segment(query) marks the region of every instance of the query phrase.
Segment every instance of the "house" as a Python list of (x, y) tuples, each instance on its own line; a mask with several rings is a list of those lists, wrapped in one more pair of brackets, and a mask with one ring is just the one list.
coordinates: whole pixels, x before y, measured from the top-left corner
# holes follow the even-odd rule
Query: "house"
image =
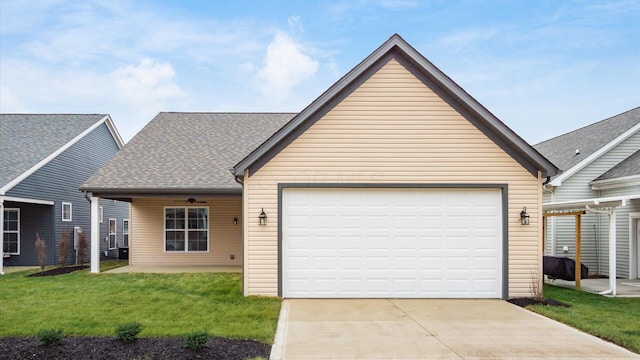
[[(398, 35), (393, 36), (298, 114), (160, 113), (114, 157), (81, 187), (92, 194), (94, 205), (102, 198), (131, 201), (131, 264), (242, 264), (244, 294), (289, 297), (500, 298), (527, 296), (541, 266), (542, 183), (558, 169), (420, 54)], [(521, 213), (529, 214), (531, 225), (522, 225)]]
[[(59, 263), (57, 246), (63, 232), (68, 233), (72, 246), (66, 262), (75, 264), (76, 258), (75, 246), (80, 232), (84, 233), (88, 242), (90, 238), (90, 204), (83, 193), (78, 190), (81, 185), (122, 147), (123, 143), (109, 115), (0, 114), (0, 211), (0, 235), (3, 246), (4, 262), (0, 262), (0, 273), (3, 265), (39, 265), (35, 250), (36, 232), (47, 244), (47, 264)], [(99, 246), (103, 258), (114, 258), (117, 254), (117, 248), (128, 235), (122, 231), (128, 226), (129, 204), (105, 199), (100, 204), (101, 213), (99, 238), (104, 239)]]
[[(586, 212), (581, 218), (580, 234), (581, 238), (580, 254), (581, 262), (588, 266), (590, 272), (611, 277), (636, 278), (640, 275), (639, 231), (640, 211), (640, 107), (639, 107), (543, 142), (533, 146), (562, 170), (558, 175), (551, 177), (550, 182), (544, 186), (543, 199), (545, 210), (554, 211), (581, 210)], [(576, 258), (576, 225), (573, 217), (555, 217), (547, 219), (546, 254)], [(606, 209), (600, 212), (597, 208)]]

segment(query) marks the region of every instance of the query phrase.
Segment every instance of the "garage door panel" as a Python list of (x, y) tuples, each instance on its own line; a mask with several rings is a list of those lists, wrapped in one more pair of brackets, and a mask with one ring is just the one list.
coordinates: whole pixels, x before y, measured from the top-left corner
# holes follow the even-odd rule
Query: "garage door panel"
[(282, 203), (282, 237), (283, 297), (482, 297), (497, 298), (501, 296), (502, 259), (501, 208), (501, 194), (499, 189), (284, 189)]

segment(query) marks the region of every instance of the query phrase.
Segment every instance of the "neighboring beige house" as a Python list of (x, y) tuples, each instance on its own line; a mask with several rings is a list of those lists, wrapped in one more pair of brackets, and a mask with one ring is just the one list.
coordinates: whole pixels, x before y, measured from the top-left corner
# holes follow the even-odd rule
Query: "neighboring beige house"
[[(546, 178), (555, 175), (558, 169), (396, 34), (298, 114), (218, 113), (159, 113), (128, 145), (81, 188), (92, 193), (95, 202), (101, 197), (131, 201), (131, 264), (243, 265), (243, 294), (311, 298), (504, 298), (530, 295), (531, 278), (541, 268), (542, 244), (542, 184)], [(521, 225), (523, 208), (530, 218), (530, 225)]]

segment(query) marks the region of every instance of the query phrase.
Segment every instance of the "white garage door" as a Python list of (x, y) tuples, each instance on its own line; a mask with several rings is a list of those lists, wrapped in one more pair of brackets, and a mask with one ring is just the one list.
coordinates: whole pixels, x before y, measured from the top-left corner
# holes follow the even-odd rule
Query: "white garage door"
[(334, 189), (284, 188), (282, 203), (282, 292), (284, 297), (295, 298), (499, 298), (502, 294), (502, 250), (501, 189), (367, 189), (358, 188)]

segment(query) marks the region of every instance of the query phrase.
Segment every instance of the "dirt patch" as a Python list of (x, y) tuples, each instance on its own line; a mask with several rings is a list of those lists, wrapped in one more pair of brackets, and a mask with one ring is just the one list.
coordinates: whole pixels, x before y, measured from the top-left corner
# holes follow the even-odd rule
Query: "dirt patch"
[(559, 306), (560, 307), (570, 307), (566, 304), (552, 299), (537, 300), (531, 297), (523, 297), (521, 298), (515, 298), (507, 300), (509, 302), (516, 305), (521, 307), (525, 307), (531, 305)]
[(0, 338), (0, 359), (83, 359), (94, 360), (107, 359), (111, 360), (124, 359), (156, 359), (160, 360), (195, 359), (220, 359), (241, 360), (257, 357), (269, 358), (271, 347), (265, 343), (249, 340), (239, 340), (219, 338), (212, 338), (203, 349), (196, 351), (185, 349), (182, 338), (141, 338), (129, 343), (123, 343), (114, 338), (88, 337), (65, 337), (60, 346), (41, 346), (35, 338), (23, 337)]
[(62, 267), (56, 268), (42, 272), (38, 272), (27, 276), (29, 276), (29, 277), (52, 276), (67, 274), (72, 272), (81, 270), (86, 269), (89, 267), (87, 266), (65, 266), (67, 267)]

